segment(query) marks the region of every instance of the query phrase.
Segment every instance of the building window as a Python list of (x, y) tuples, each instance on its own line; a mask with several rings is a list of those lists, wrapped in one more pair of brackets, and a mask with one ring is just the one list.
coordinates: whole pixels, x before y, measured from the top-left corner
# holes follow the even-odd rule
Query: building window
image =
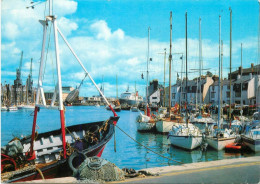
[(157, 97), (152, 97), (152, 99), (157, 99)]
[(241, 97), (241, 92), (236, 92), (235, 95), (235, 97)]
[(230, 92), (226, 92), (227, 99), (228, 98), (230, 98)]
[(215, 98), (215, 92), (212, 92), (211, 94), (211, 98)]
[(175, 93), (172, 93), (172, 99), (175, 99)]

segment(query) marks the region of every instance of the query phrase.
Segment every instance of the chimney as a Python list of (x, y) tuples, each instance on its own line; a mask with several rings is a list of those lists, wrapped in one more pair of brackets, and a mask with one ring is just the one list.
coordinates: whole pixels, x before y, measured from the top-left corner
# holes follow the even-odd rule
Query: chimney
[(253, 75), (254, 69), (254, 63), (251, 63), (251, 71)]

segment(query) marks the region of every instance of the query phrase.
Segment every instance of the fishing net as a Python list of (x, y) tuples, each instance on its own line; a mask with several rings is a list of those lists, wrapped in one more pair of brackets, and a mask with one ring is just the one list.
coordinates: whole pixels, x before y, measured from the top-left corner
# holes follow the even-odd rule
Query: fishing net
[(83, 163), (79, 166), (78, 171), (78, 176), (80, 180), (86, 180), (86, 179), (90, 180), (94, 180), (113, 181), (121, 181), (125, 179), (124, 174), (125, 173), (114, 164), (106, 160), (95, 156), (95, 157), (86, 158)]

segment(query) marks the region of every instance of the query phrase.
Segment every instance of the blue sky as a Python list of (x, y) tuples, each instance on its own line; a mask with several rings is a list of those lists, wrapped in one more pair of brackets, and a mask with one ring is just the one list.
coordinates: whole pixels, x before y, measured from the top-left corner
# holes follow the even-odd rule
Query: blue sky
[[(150, 79), (158, 79), (161, 84), (163, 80), (163, 55), (157, 54), (169, 49), (169, 23), (170, 10), (173, 14), (173, 52), (185, 52), (184, 40), (185, 36), (185, 12), (188, 12), (188, 69), (198, 68), (199, 46), (199, 16), (202, 20), (202, 49), (204, 68), (211, 68), (211, 73), (218, 73), (218, 45), (219, 15), (221, 15), (222, 38), (224, 45), (224, 76), (228, 74), (229, 60), (229, 34), (230, 20), (229, 7), (232, 7), (232, 32), (233, 36), (232, 63), (233, 71), (240, 66), (240, 44), (243, 43), (243, 67), (249, 67), (251, 62), (257, 64), (257, 50), (259, 6), (257, 0), (210, 0), (134, 0), (126, 0), (122, 1), (116, 0), (83, 0), (79, 1), (65, 0), (54, 0), (54, 13), (58, 18), (58, 26), (70, 43), (81, 60), (96, 82), (100, 87), (103, 75), (106, 96), (116, 96), (116, 74), (118, 78), (118, 84), (119, 94), (126, 90), (127, 86), (134, 92), (135, 80), (137, 84), (137, 90), (144, 96), (146, 81), (141, 79), (142, 72), (146, 70), (147, 46), (147, 34), (148, 26), (151, 26), (150, 39), (150, 55), (153, 59), (149, 66), (150, 70)], [(46, 15), (44, 2), (38, 5), (33, 9), (25, 9), (31, 2), (26, 0), (2, 0), (1, 5), (2, 15), (1, 30), (2, 34), (1, 53), (1, 82), (13, 83), (15, 76), (15, 70), (19, 65), (21, 51), (24, 51), (24, 55), (22, 71), (23, 82), (24, 84), (30, 68), (30, 58), (33, 58), (33, 74), (34, 82), (36, 86), (41, 47), (42, 35), (42, 28), (38, 21)], [(77, 86), (85, 75), (67, 48), (61, 38), (59, 38), (61, 53), (61, 70), (63, 81), (63, 86)], [(44, 80), (46, 90), (54, 89), (55, 73), (55, 60), (53, 52), (54, 45), (51, 41), (46, 62)], [(84, 96), (98, 95), (98, 93), (87, 78), (79, 93)], [(172, 81), (176, 80), (176, 73), (181, 71), (181, 62), (178, 55), (173, 58)], [(189, 78), (193, 78), (197, 74), (189, 74)]]

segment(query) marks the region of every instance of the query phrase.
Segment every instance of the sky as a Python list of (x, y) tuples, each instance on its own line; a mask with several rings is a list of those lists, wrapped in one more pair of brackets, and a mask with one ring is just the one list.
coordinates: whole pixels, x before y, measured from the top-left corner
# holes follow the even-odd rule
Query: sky
[[(57, 16), (58, 26), (87, 70), (99, 87), (103, 83), (105, 90), (105, 96), (115, 97), (117, 87), (119, 95), (126, 90), (129, 85), (130, 92), (138, 91), (141, 95), (145, 96), (146, 77), (148, 50), (148, 27), (150, 27), (149, 56), (153, 59), (149, 63), (149, 81), (157, 78), (160, 84), (164, 84), (164, 57), (163, 53), (165, 48), (167, 53), (166, 70), (166, 87), (169, 83), (169, 65), (168, 58), (170, 43), (170, 14), (172, 10), (172, 53), (185, 53), (185, 12), (187, 12), (188, 46), (188, 68), (189, 72), (199, 68), (199, 18), (201, 18), (201, 27), (203, 68), (209, 70), (214, 74), (218, 74), (219, 51), (219, 16), (221, 16), (221, 40), (223, 40), (223, 74), (226, 78), (229, 71), (230, 49), (230, 14), (229, 7), (232, 7), (232, 71), (237, 70), (241, 63), (241, 43), (243, 44), (242, 57), (243, 67), (250, 67), (251, 63), (258, 64), (258, 41), (259, 5), (257, 0), (135, 0), (53, 0), (53, 14)], [(31, 5), (31, 1), (25, 0), (1, 0), (1, 82), (12, 84), (16, 76), (16, 69), (19, 68), (21, 54), (23, 50), (22, 71), (22, 79), (24, 85), (29, 74), (31, 57), (33, 60), (33, 74), (34, 86), (37, 85), (43, 33), (42, 25), (38, 22), (49, 14), (47, 1), (34, 1), (34, 8), (25, 8)], [(60, 51), (62, 85), (75, 87), (79, 85), (85, 74), (75, 58), (59, 35), (58, 40)], [(47, 33), (43, 84), (45, 91), (52, 91), (57, 81), (53, 34), (53, 29), (50, 23)], [(80, 96), (88, 96), (99, 95), (97, 91), (87, 76), (80, 90)], [(176, 82), (177, 72), (181, 76), (182, 61), (179, 54), (173, 54), (172, 69), (172, 84)], [(198, 72), (188, 74), (189, 79), (198, 76)], [(140, 78), (143, 72), (144, 79)]]

